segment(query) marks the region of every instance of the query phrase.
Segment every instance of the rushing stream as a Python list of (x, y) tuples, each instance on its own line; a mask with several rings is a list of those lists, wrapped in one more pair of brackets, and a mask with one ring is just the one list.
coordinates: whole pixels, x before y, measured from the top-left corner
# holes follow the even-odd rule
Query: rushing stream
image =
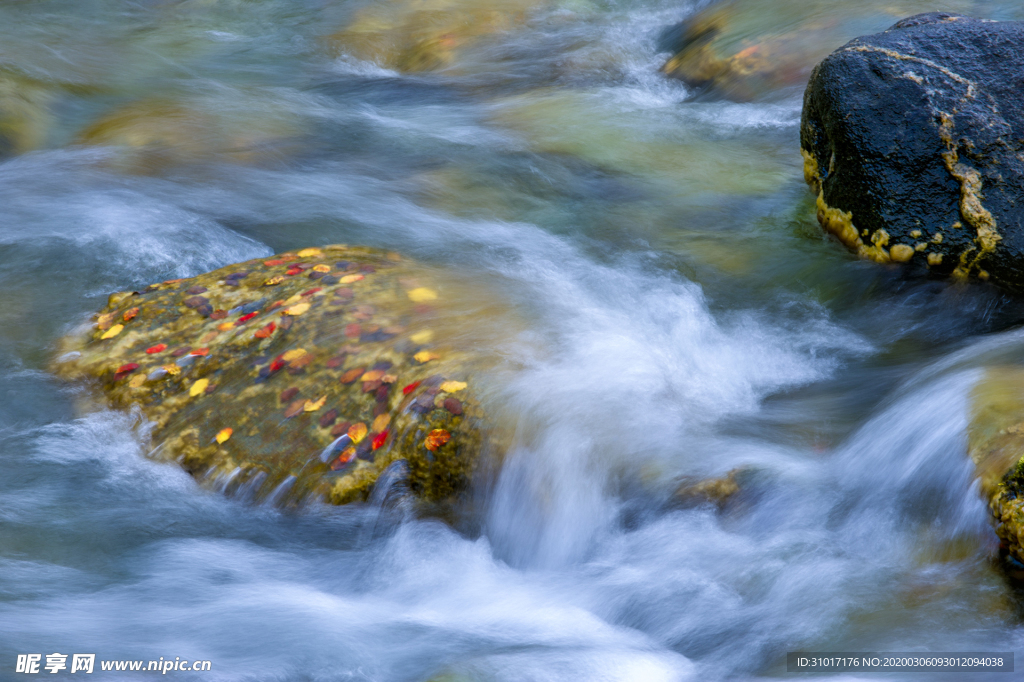
[[(802, 174), (798, 135), (802, 87), (774, 91), (747, 103), (693, 91), (660, 73), (663, 31), (706, 3), (666, 0), (433, 3), (512, 17), (435, 68), (417, 71), (351, 54), (333, 38), (375, 3), (398, 16), (414, 0), (38, 0), (0, 3), (0, 111), (11, 111), (0, 170), (0, 679), (12, 678), (17, 653), (94, 652), (98, 659), (204, 658), (212, 671), (169, 675), (196, 680), (717, 680), (786, 676), (786, 651), (1016, 651), (1023, 667), (1022, 595), (996, 564), (996, 539), (965, 453), (969, 393), (986, 366), (1024, 361), (1024, 304), (985, 286), (956, 287), (857, 260), (820, 231)], [(334, 242), (388, 248), (443, 267), (465, 292), (466, 330), (500, 367), (485, 392), (491, 411), (515, 436), (494, 486), (474, 491), (474, 517), (458, 530), (378, 504), (284, 512), (204, 490), (175, 465), (152, 461), (137, 415), (76, 410), (76, 392), (45, 371), (57, 338), (101, 307), (108, 293), (290, 249)], [(763, 0), (764, 24), (802, 14), (879, 31), (907, 12), (946, 7), (998, 19), (1024, 19), (1019, 2), (892, 2), (901, 9), (860, 11), (854, 1)], [(672, 502), (679, 482), (723, 475), (739, 468), (742, 491), (720, 507)], [(153, 673), (108, 673), (110, 679), (152, 679)]]

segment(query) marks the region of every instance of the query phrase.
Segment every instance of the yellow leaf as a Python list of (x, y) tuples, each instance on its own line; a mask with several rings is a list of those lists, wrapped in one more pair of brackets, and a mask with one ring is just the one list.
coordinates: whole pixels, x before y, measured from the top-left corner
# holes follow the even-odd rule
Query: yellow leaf
[(408, 298), (414, 302), (421, 303), (431, 301), (437, 299), (437, 294), (434, 290), (424, 287), (418, 287), (407, 292)]
[(301, 258), (306, 258), (318, 256), (323, 252), (318, 248), (308, 248), (300, 250), (296, 254)]
[(115, 324), (108, 329), (101, 337), (101, 339), (107, 339), (112, 338), (118, 335), (124, 328), (124, 324)]
[(411, 341), (417, 344), (423, 344), (429, 342), (433, 337), (433, 331), (429, 330), (423, 330), (415, 333), (410, 336)]
[(105, 330), (109, 329), (113, 322), (116, 316), (116, 313), (108, 313), (99, 316), (97, 320), (97, 327), (101, 330)]
[(308, 352), (301, 348), (293, 349), (286, 352), (281, 356), (284, 361), (289, 363), (306, 355)]
[(397, 375), (393, 374), (386, 374), (381, 377), (381, 381), (386, 384), (390, 384), (394, 383), (398, 379)]
[(286, 278), (282, 275), (277, 275), (268, 279), (264, 282), (264, 286), (271, 286), (279, 284)]
[(341, 277), (339, 281), (343, 284), (347, 284), (359, 281), (365, 278), (363, 275), (354, 274), (352, 275), (348, 275)]
[(301, 303), (288, 308), (284, 312), (284, 314), (292, 316), (298, 316), (303, 314), (310, 309), (310, 303)]
[(168, 364), (162, 366), (167, 373), (172, 376), (176, 376), (180, 374), (181, 370), (176, 364)]
[(189, 393), (191, 397), (195, 397), (200, 395), (204, 393), (209, 384), (209, 379), (203, 378), (194, 382), (191, 387)]
[(440, 390), (449, 393), (454, 393), (462, 390), (467, 387), (467, 383), (458, 381), (445, 381), (440, 386)]
[(376, 417), (372, 423), (371, 430), (379, 433), (386, 429), (390, 423), (391, 419), (390, 414), (381, 414)]
[(129, 382), (129, 386), (133, 388), (139, 388), (145, 383), (146, 379), (146, 375), (142, 374), (138, 374), (132, 378)]
[(228, 331), (234, 328), (234, 324), (230, 322), (226, 322), (218, 325), (217, 329), (221, 331)]
[(376, 381), (381, 380), (385, 373), (383, 370), (372, 370), (363, 374), (360, 378), (361, 381), (368, 382)]
[(347, 432), (353, 443), (358, 444), (364, 439), (367, 434), (368, 430), (365, 424), (360, 422), (351, 426)]
[(304, 411), (310, 412), (316, 411), (322, 408), (326, 401), (326, 396), (322, 396), (322, 397), (315, 401), (307, 400), (304, 406)]
[(420, 351), (414, 355), (414, 359), (420, 363), (425, 363), (440, 358), (437, 354), (427, 351)]
[(300, 294), (295, 294), (290, 297), (284, 301), (283, 305), (292, 305), (299, 302), (303, 299)]
[(233, 428), (228, 427), (219, 431), (216, 435), (215, 439), (218, 444), (222, 444), (228, 440), (233, 434)]
[(317, 272), (321, 272), (325, 273), (330, 272), (331, 268), (329, 265), (323, 264), (319, 264), (313, 267), (313, 271)]

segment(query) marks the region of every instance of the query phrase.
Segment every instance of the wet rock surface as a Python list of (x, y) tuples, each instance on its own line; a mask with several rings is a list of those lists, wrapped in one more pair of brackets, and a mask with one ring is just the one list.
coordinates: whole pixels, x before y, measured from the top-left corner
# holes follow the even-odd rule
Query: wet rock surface
[(903, 19), (884, 33), (858, 38), (831, 54), (816, 68), (806, 91), (801, 128), (801, 145), (805, 160), (805, 178), (817, 196), (817, 216), (823, 227), (860, 256), (880, 262), (910, 263), (942, 276), (989, 280), (1015, 291), (1024, 290), (1024, 238), (1020, 200), (1024, 197), (1024, 101), (1020, 46), (1024, 40), (1024, 23), (983, 21), (949, 13), (931, 13)]
[(65, 338), (55, 369), (60, 376), (98, 386), (111, 405), (123, 408), (138, 405), (151, 424), (155, 456), (177, 461), (198, 479), (227, 493), (280, 505), (317, 497), (339, 505), (367, 498), (381, 476), (393, 483), (397, 471), (414, 496), (430, 504), (452, 501), (466, 488), (487, 441), (471, 377), (475, 357), (444, 342), (443, 292), (427, 270), (393, 253), (329, 245), (236, 264), (190, 279), (165, 281), (138, 292), (115, 293), (93, 322)]
[(1011, 569), (1017, 572), (1024, 568), (1024, 369), (1014, 366), (991, 368), (974, 390), (972, 418), (968, 431), (969, 453), (977, 468), (982, 494), (988, 503), (993, 515), (993, 522), (1000, 539), (1003, 555), (1010, 557)]

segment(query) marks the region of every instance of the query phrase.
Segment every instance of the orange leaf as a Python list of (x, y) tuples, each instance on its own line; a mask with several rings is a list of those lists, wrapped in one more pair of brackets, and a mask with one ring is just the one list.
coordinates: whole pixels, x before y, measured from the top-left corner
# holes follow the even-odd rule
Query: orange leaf
[(167, 349), (167, 345), (163, 343), (160, 343), (149, 348), (144, 351), (148, 354), (154, 354), (162, 352)]
[(351, 384), (360, 378), (365, 371), (365, 367), (356, 367), (345, 372), (341, 377), (340, 381), (345, 384)]
[(390, 423), (391, 419), (390, 415), (385, 413), (377, 416), (372, 423), (371, 429), (375, 432), (380, 432), (385, 430)]
[(381, 380), (385, 373), (383, 370), (371, 370), (362, 375), (360, 379), (365, 382), (376, 381)]
[(367, 427), (364, 423), (360, 422), (351, 426), (348, 431), (348, 434), (352, 441), (357, 444), (363, 440), (366, 436), (368, 431)]
[(123, 321), (127, 322), (137, 316), (139, 312), (139, 307), (134, 307), (124, 312), (123, 317)]
[(349, 447), (341, 453), (337, 459), (331, 465), (331, 470), (337, 470), (352, 461), (356, 453), (356, 447)]
[(450, 433), (443, 429), (435, 429), (430, 432), (424, 442), (426, 448), (431, 451), (435, 451), (449, 441), (451, 437)]
[(216, 435), (215, 439), (218, 444), (222, 444), (228, 440), (233, 434), (233, 428), (228, 427), (219, 431)]

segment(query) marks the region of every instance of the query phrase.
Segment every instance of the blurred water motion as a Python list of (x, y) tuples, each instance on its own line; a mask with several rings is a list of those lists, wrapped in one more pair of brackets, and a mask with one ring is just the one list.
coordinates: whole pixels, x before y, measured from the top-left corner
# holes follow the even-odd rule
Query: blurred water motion
[[(0, 4), (0, 549), (0, 658), (7, 667), (19, 652), (93, 652), (104, 659), (174, 657), (212, 660), (215, 680), (703, 680), (777, 676), (789, 650), (1021, 650), (1020, 603), (993, 561), (994, 539), (964, 451), (968, 395), (985, 368), (1024, 358), (1020, 303), (985, 287), (959, 289), (855, 260), (820, 233), (803, 180), (797, 138), (801, 83), (771, 84), (743, 99), (693, 88), (662, 73), (672, 29), (711, 3), (656, 1), (466, 2), (225, 0), (50, 2)], [(206, 493), (177, 468), (148, 461), (143, 427), (133, 415), (74, 411), (78, 396), (43, 372), (53, 340), (101, 306), (108, 293), (293, 248), (343, 242), (392, 249), (448, 269), (466, 284), (466, 320), (499, 369), (486, 392), (494, 418), (516, 435), (496, 486), (480, 491), (475, 534), (395, 513), (387, 503), (283, 513)], [(785, 21), (887, 26), (898, 4), (783, 0), (745, 4), (739, 40), (779, 34)], [(741, 489), (722, 504), (680, 504), (672, 494), (680, 484), (737, 470)], [(1024, 18), (1018, 2), (931, 3), (998, 19)]]

